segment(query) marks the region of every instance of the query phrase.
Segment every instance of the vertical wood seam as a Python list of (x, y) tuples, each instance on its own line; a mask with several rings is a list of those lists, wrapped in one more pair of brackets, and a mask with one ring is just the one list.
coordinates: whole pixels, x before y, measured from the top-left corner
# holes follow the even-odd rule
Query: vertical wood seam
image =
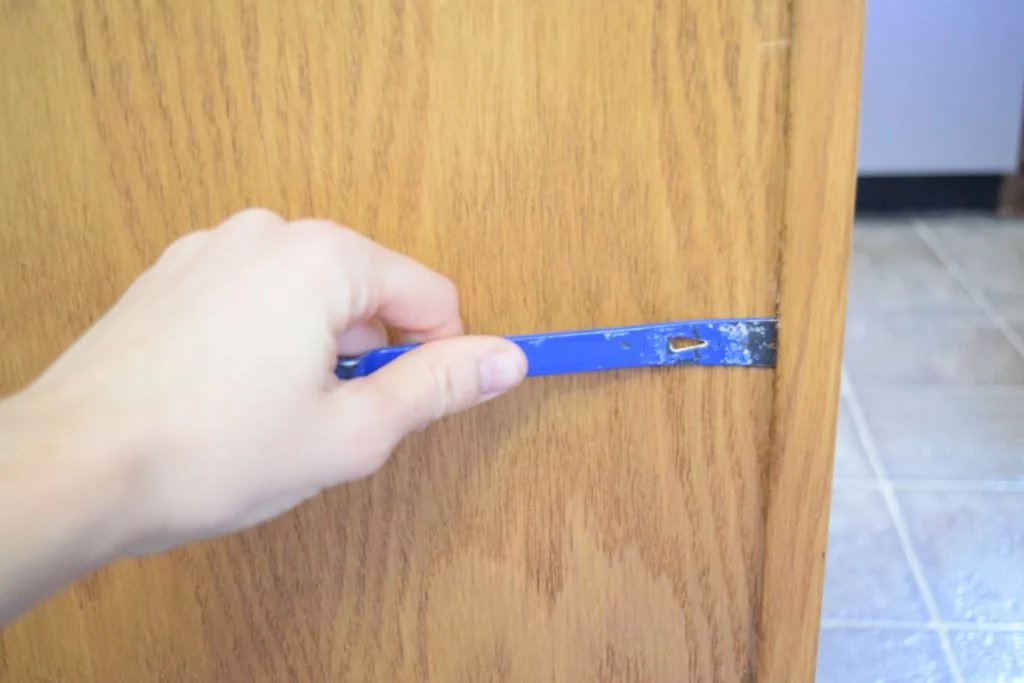
[(856, 180), (856, 142), (862, 49), (863, 3), (844, 0), (790, 0), (788, 17), (792, 45), (786, 79), (786, 153), (776, 275), (779, 354), (773, 388), (770, 456), (764, 471), (764, 525), (761, 597), (756, 622), (756, 679), (759, 683), (814, 681), (818, 636), (845, 316), (846, 283)]

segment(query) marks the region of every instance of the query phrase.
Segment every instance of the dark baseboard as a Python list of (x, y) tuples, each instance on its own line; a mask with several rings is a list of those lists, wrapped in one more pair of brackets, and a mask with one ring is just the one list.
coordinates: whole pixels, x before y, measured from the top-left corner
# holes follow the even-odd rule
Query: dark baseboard
[(1015, 175), (1005, 177), (1002, 184), (999, 206), (999, 216), (1006, 218), (1024, 218), (1024, 171)]
[(856, 200), (856, 209), (859, 214), (878, 213), (926, 212), (947, 211), (972, 211), (995, 212), (999, 205), (1000, 191), (1004, 176), (998, 175), (966, 175), (962, 176), (866, 176), (858, 177)]

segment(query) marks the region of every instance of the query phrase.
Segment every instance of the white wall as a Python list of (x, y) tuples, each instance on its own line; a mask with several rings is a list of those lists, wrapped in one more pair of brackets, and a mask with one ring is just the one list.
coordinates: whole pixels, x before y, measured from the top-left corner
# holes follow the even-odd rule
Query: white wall
[(1017, 166), (1021, 126), (1024, 119), (1024, 0), (867, 0), (867, 9), (860, 123), (859, 172), (864, 175), (1009, 173)]

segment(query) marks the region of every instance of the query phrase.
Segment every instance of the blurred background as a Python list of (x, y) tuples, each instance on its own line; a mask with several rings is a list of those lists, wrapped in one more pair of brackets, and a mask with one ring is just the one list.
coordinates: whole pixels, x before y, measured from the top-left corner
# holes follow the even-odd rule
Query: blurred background
[(1024, 682), (1024, 150), (1024, 0), (868, 0), (859, 142), (857, 217), (853, 238), (843, 375), (818, 668), (822, 682)]

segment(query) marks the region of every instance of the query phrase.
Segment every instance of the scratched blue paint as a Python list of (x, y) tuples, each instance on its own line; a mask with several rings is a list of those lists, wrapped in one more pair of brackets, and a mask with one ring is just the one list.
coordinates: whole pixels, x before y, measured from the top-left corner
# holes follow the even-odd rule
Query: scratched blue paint
[[(672, 322), (623, 327), (535, 334), (507, 337), (524, 351), (529, 365), (528, 376), (539, 376), (652, 366), (688, 365), (774, 367), (776, 358), (777, 324), (775, 318), (741, 318), (713, 320)], [(351, 379), (368, 375), (415, 347), (408, 345), (376, 349), (359, 356), (338, 359), (337, 374), (340, 379)], [(672, 349), (672, 340), (679, 338), (699, 340), (702, 344), (676, 351)]]

